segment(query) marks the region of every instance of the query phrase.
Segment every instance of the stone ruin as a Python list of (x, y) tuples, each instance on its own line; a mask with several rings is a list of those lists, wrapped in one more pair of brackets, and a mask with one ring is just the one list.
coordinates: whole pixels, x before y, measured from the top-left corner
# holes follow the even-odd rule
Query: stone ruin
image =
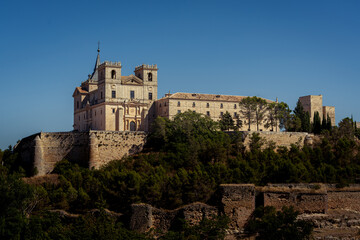
[(318, 184), (269, 184), (263, 187), (257, 187), (252, 184), (221, 184), (219, 198), (216, 205), (212, 206), (202, 203), (193, 203), (174, 210), (169, 210), (159, 209), (147, 204), (133, 204), (130, 225), (131, 229), (142, 233), (153, 231), (164, 233), (173, 228), (178, 223), (178, 219), (184, 219), (191, 225), (199, 223), (202, 219), (220, 215), (225, 215), (229, 217), (230, 221), (226, 239), (239, 239), (244, 237), (244, 228), (246, 224), (251, 217), (256, 207), (261, 206), (272, 206), (279, 210), (284, 206), (293, 206), (295, 210), (300, 211), (299, 219), (304, 219), (312, 221), (315, 227), (315, 232), (314, 237), (317, 239), (328, 239), (329, 235), (333, 239), (341, 239), (335, 237), (352, 237), (358, 234), (360, 226), (360, 185), (352, 185), (346, 188), (338, 189), (334, 185)]

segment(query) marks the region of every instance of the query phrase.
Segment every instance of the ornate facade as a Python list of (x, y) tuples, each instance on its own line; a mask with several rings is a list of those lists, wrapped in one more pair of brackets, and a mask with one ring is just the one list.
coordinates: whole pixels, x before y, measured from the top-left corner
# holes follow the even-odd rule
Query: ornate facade
[(93, 73), (89, 75), (87, 80), (81, 83), (81, 86), (76, 88), (73, 94), (74, 102), (74, 130), (81, 131), (96, 130), (119, 131), (147, 131), (150, 123), (155, 116), (154, 107), (154, 103), (157, 99), (157, 65), (141, 65), (135, 68), (134, 75), (122, 76), (121, 71), (122, 66), (120, 62), (106, 62), (100, 63), (99, 49)]

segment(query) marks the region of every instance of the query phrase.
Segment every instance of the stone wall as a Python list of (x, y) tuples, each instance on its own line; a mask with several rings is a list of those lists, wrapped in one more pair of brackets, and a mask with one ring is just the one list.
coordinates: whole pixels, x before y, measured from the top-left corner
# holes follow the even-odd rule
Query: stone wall
[(291, 184), (271, 185), (271, 184), (265, 187), (259, 188), (256, 190), (262, 194), (263, 202), (262, 206), (272, 206), (279, 210), (284, 206), (293, 206), (295, 210), (299, 211), (301, 213), (326, 213), (328, 208), (328, 198), (326, 189), (323, 185), (311, 184)]
[(147, 232), (152, 229), (162, 232), (166, 232), (171, 229), (178, 227), (177, 225), (182, 223), (178, 219), (185, 219), (190, 226), (197, 224), (205, 218), (211, 218), (218, 215), (218, 208), (202, 203), (193, 203), (174, 210), (169, 210), (159, 209), (147, 204), (132, 204), (132, 213), (130, 221), (130, 229), (140, 232)]
[(337, 188), (333, 185), (328, 185), (327, 196), (328, 194), (328, 208), (331, 209), (337, 209), (350, 210), (358, 212), (360, 212), (360, 185), (356, 184), (353, 184), (348, 187), (342, 188)]
[(266, 142), (264, 146), (265, 147), (267, 147), (270, 142), (274, 142), (276, 146), (286, 147), (288, 148), (293, 144), (297, 144), (301, 147), (305, 144), (312, 144), (312, 140), (314, 136), (314, 135), (309, 133), (303, 132), (268, 132), (244, 131), (244, 145), (248, 148), (250, 144), (250, 138), (253, 133), (258, 133), (262, 139), (263, 138)]
[(74, 132), (38, 133), (23, 139), (15, 146), (15, 150), (20, 153), (24, 165), (36, 168), (38, 177), (52, 172), (57, 162), (66, 159), (72, 162), (78, 163), (80, 165), (96, 169), (108, 163), (109, 161), (119, 159), (127, 155), (131, 155), (141, 151), (145, 142), (146, 134), (143, 132), (129, 132), (107, 131), (92, 131), (88, 132)]

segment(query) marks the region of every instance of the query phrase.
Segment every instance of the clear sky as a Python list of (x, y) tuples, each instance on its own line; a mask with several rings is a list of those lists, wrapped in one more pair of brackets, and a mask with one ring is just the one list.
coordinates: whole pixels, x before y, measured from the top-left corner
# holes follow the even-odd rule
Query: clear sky
[(0, 4), (0, 96), (1, 104), (0, 127), (0, 150), (16, 144), (17, 140), (40, 131), (72, 131), (73, 117), (73, 91), (92, 71), (96, 58), (97, 42), (101, 41), (101, 60), (122, 61), (122, 75), (132, 74), (135, 66), (142, 64), (158, 64), (159, 98), (169, 91), (257, 96), (286, 102), (293, 109), (299, 96), (323, 94), (323, 105), (335, 106), (337, 122), (345, 117), (353, 115), (355, 120), (360, 120), (359, 104), (360, 48), (360, 0), (339, 1), (325, 0), (283, 0), (214, 1), (208, 0), (152, 1), (65, 1), (18, 1), (2, 0)]

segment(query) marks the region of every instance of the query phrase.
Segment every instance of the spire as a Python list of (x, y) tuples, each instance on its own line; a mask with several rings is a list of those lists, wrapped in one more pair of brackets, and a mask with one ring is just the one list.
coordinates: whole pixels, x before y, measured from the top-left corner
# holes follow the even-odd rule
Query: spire
[(97, 52), (98, 52), (96, 61), (93, 72), (91, 76), (91, 80), (96, 81), (98, 81), (98, 67), (100, 64), (100, 42), (98, 42), (98, 47)]

